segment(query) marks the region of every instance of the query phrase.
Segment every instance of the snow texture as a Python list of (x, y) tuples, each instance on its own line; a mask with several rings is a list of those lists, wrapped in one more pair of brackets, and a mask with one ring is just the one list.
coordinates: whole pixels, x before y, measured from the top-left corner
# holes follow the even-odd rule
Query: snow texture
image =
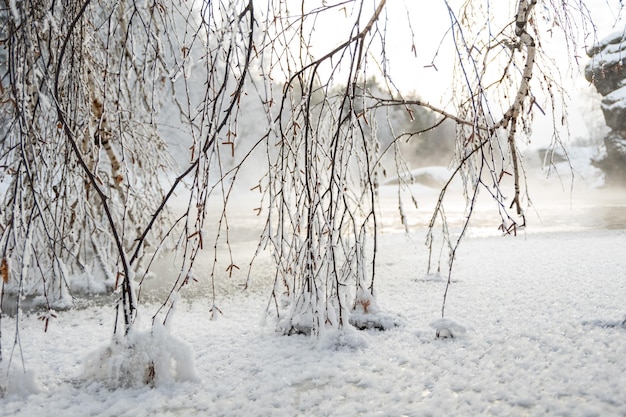
[(611, 92), (604, 97), (601, 102), (601, 106), (605, 119), (607, 125), (612, 129), (620, 131), (626, 130), (626, 85)]
[[(111, 390), (109, 384), (127, 364), (112, 365), (121, 348), (111, 342), (112, 308), (95, 306), (69, 312), (59, 312), (45, 334), (36, 315), (21, 317), (21, 339), (28, 372), (23, 376), (6, 372), (7, 356), (2, 363), (0, 416), (197, 416), (427, 416), (526, 415), (626, 416), (626, 328), (622, 327), (626, 289), (624, 249), (626, 234), (623, 224), (621, 228), (530, 233), (514, 238), (473, 234), (461, 248), (448, 298), (448, 320), (439, 319), (444, 282), (437, 280), (422, 280), (426, 256), (420, 235), (410, 239), (402, 233), (384, 233), (381, 239), (378, 308), (403, 319), (403, 324), (385, 331), (345, 329), (323, 332), (317, 341), (304, 335), (283, 336), (271, 326), (258, 325), (268, 297), (265, 288), (222, 296), (220, 305), (224, 314), (216, 321), (209, 320), (210, 301), (201, 294), (182, 302), (167, 329), (133, 335), (129, 339), (159, 363), (181, 361), (152, 386), (128, 379), (127, 387)], [(9, 346), (14, 319), (3, 318), (3, 346)], [(462, 337), (436, 338), (434, 327), (462, 333)], [(272, 275), (272, 271), (260, 271), (258, 281)], [(142, 315), (154, 310), (155, 306), (143, 306)], [(560, 212), (574, 221), (576, 212)], [(195, 357), (195, 367), (182, 358)]]
[(431, 327), (435, 328), (435, 336), (442, 339), (449, 338), (457, 338), (463, 336), (468, 330), (462, 325), (452, 320), (444, 318), (441, 318), (431, 323)]
[(98, 381), (111, 388), (127, 387), (139, 387), (144, 385), (157, 386), (167, 385), (177, 381), (197, 381), (197, 377), (192, 353), (188, 346), (169, 334), (165, 327), (157, 322), (149, 329), (142, 332), (132, 331), (125, 337), (117, 337), (107, 346), (87, 357), (84, 368), (84, 379)]

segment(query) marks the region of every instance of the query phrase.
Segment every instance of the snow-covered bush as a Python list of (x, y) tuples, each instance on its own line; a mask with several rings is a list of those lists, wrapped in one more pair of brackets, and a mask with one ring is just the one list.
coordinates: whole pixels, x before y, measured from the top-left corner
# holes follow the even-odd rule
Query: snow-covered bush
[(361, 330), (368, 329), (387, 330), (401, 325), (401, 321), (400, 317), (395, 316), (389, 313), (382, 311), (379, 307), (376, 299), (369, 291), (359, 288), (355, 296), (354, 307), (351, 312), (349, 320), (350, 324), (356, 328)]
[(36, 373), (32, 370), (15, 369), (7, 371), (6, 369), (0, 367), (0, 398), (7, 396), (26, 396), (30, 394), (35, 394), (43, 392), (46, 390), (37, 379)]
[(166, 327), (157, 322), (151, 328), (143, 331), (131, 330), (125, 337), (115, 336), (110, 344), (102, 348), (87, 357), (84, 366), (84, 379), (98, 381), (111, 388), (126, 388), (147, 385), (153, 386), (170, 384), (179, 381), (197, 381), (198, 377), (195, 369), (193, 353), (189, 346), (171, 334)]

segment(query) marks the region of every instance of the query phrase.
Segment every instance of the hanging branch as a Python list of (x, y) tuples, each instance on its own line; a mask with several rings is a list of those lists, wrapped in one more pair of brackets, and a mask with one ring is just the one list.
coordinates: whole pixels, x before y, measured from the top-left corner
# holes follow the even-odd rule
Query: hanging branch
[[(134, 253), (131, 261), (138, 257), (144, 240), (178, 187), (188, 178), (192, 178), (194, 193), (190, 196), (184, 216), (182, 243), (183, 263), (167, 297), (153, 316), (154, 321), (161, 311), (169, 305), (164, 321), (166, 321), (176, 294), (194, 279), (193, 268), (196, 258), (203, 246), (203, 231), (209, 197), (219, 188), (221, 192), (223, 208), (216, 225), (217, 230), (213, 247), (214, 253), (213, 263), (210, 275), (213, 304), (211, 308), (212, 313), (219, 312), (219, 308), (215, 304), (215, 273), (218, 243), (224, 228), (226, 235), (226, 244), (229, 248), (231, 269), (235, 267), (230, 249), (227, 204), (239, 170), (246, 159), (245, 157), (226, 173), (222, 173), (222, 164), (218, 146), (220, 137), (227, 130), (226, 136), (229, 140), (225, 143), (231, 147), (231, 158), (234, 158), (234, 138), (236, 134), (233, 128), (229, 126), (237, 117), (240, 100), (245, 93), (244, 84), (249, 75), (249, 68), (253, 59), (255, 24), (253, 1), (247, 0), (242, 11), (238, 11), (236, 3), (231, 4), (226, 11), (229, 15), (230, 26), (219, 28), (223, 31), (221, 35), (229, 39), (230, 45), (225, 42), (221, 47), (226, 49), (225, 68), (220, 68), (212, 62), (207, 74), (207, 89), (201, 112), (195, 116), (203, 120), (203, 128), (207, 129), (204, 142), (199, 146), (200, 150), (195, 152), (196, 145), (192, 145), (192, 162), (175, 180), (141, 235), (136, 241)], [(244, 52), (242, 60), (235, 66), (232, 61), (236, 50), (241, 48)], [(221, 172), (212, 185), (208, 179), (213, 175), (209, 172), (215, 165)], [(190, 214), (194, 208), (198, 210), (194, 226), (188, 224)], [(248, 17), (247, 30), (238, 31), (234, 28), (244, 22)], [(233, 86), (230, 78), (233, 68), (239, 72)], [(239, 34), (246, 41), (242, 46), (237, 43)], [(190, 91), (185, 91), (185, 99), (190, 101)], [(206, 48), (209, 48), (214, 41), (208, 38)], [(213, 57), (209, 55), (204, 58), (208, 64)], [(231, 180), (229, 186), (225, 187), (224, 183), (227, 178)], [(217, 154), (217, 161), (213, 159)]]
[(515, 35), (519, 38), (520, 46), (524, 45), (526, 49), (526, 59), (519, 87), (514, 100), (510, 107), (505, 113), (500, 122), (495, 125), (496, 129), (502, 127), (506, 128), (508, 125), (508, 140), (509, 148), (513, 165), (514, 187), (514, 196), (510, 208), (515, 207), (517, 215), (523, 216), (523, 212), (520, 201), (520, 176), (519, 159), (515, 140), (516, 128), (523, 104), (529, 93), (530, 83), (532, 76), (536, 53), (535, 40), (526, 30), (531, 11), (536, 4), (538, 0), (520, 0), (515, 22)]
[[(270, 187), (276, 187), (275, 196), (270, 201), (278, 216), (276, 234), (270, 238), (276, 250), (275, 256), (278, 268), (272, 299), (275, 305), (280, 305), (278, 288), (282, 286), (289, 308), (284, 314), (278, 308), (279, 328), (288, 334), (294, 332), (317, 333), (327, 326), (340, 328), (347, 322), (346, 283), (354, 278), (357, 288), (357, 297), (363, 297), (361, 286), (365, 287), (364, 248), (367, 222), (371, 222), (376, 230), (374, 166), (372, 162), (377, 154), (370, 147), (368, 136), (360, 126), (363, 120), (368, 121), (355, 102), (365, 96), (356, 88), (364, 71), (366, 40), (387, 3), (381, 0), (362, 29), (358, 25), (364, 3), (357, 11), (358, 17), (349, 39), (319, 58), (300, 63), (298, 69), (291, 74), (284, 87), (276, 120), (280, 147), (273, 166)], [(335, 71), (341, 61), (347, 62), (347, 83), (338, 90), (331, 87), (330, 83), (319, 85), (321, 67), (328, 63)], [(304, 11), (298, 28), (300, 40), (304, 39)], [(375, 266), (368, 284), (370, 295), (374, 292)], [(350, 171), (358, 166), (359, 180), (350, 179)], [(364, 204), (372, 205), (361, 214)], [(377, 245), (374, 237), (374, 263)], [(371, 199), (363, 200), (368, 191)], [(273, 224), (270, 210), (269, 226)], [(348, 233), (354, 235), (350, 243)]]
[(65, 53), (68, 43), (85, 11), (90, 4), (90, 0), (86, 0), (71, 23), (61, 47), (57, 63), (54, 79), (54, 92), (55, 104), (59, 121), (63, 127), (63, 131), (83, 171), (87, 176), (91, 185), (98, 195), (116, 245), (119, 258), (122, 264), (123, 271), (122, 284), (122, 306), (124, 314), (125, 334), (128, 333), (134, 321), (137, 307), (132, 288), (131, 281), (132, 277), (123, 244), (118, 231), (116, 222), (113, 218), (108, 202), (108, 197), (101, 189), (95, 176), (83, 158), (72, 131), (66, 120), (65, 113), (61, 105), (62, 99), (59, 93), (59, 81)]

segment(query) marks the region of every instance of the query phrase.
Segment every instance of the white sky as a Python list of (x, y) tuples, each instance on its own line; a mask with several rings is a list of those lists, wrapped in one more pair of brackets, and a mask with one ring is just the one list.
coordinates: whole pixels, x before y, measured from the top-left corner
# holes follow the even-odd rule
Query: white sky
[[(436, 100), (450, 83), (450, 69), (454, 53), (450, 34), (446, 35), (451, 22), (445, 3), (449, 3), (456, 14), (462, 0), (443, 0), (430, 2), (426, 7), (423, 2), (410, 0), (388, 0), (383, 18), (379, 22), (379, 28), (386, 26), (388, 42), (386, 46), (387, 55), (394, 81), (404, 91), (417, 91), (420, 95)], [(347, 16), (344, 7), (324, 14), (324, 18), (317, 21), (313, 36), (314, 55), (320, 56), (345, 39), (351, 28), (354, 16)], [(597, 29), (597, 39), (601, 39), (617, 29), (623, 29), (624, 19), (619, 20), (619, 0), (585, 0)], [(476, 0), (473, 2), (484, 9), (488, 5), (491, 15), (497, 16), (504, 22), (513, 18), (517, 2), (511, 1)], [(583, 58), (579, 61), (584, 64), (587, 58), (583, 49), (595, 41), (589, 34), (586, 38), (582, 26), (580, 30), (579, 48), (575, 53)], [(320, 0), (308, 1), (304, 4), (312, 9), (325, 4), (330, 5), (336, 2)], [(563, 53), (563, 58), (568, 59), (566, 52), (558, 43), (561, 39), (558, 35), (554, 35), (555, 51)], [(371, 0), (362, 22), (366, 23), (378, 1)], [(494, 20), (492, 31), (497, 31), (503, 24)], [(547, 35), (542, 41), (549, 46), (551, 39)], [(411, 29), (416, 36), (412, 37), (409, 28), (409, 17)], [(429, 66), (434, 60), (437, 70)], [(301, 0), (291, 0), (298, 5)], [(440, 43), (442, 49), (437, 53)]]
[[(414, 92), (435, 105), (446, 105), (451, 94), (452, 72), (454, 52), (450, 35), (446, 33), (451, 23), (446, 4), (450, 4), (456, 14), (461, 0), (444, 0), (428, 2), (428, 7), (423, 1), (403, 0), (388, 0), (384, 19), (380, 20), (378, 27), (387, 31), (387, 39), (393, 41), (386, 44), (388, 68), (397, 87), (404, 92)], [(584, 33), (592, 28), (583, 29), (580, 25), (580, 19), (574, 19), (573, 24), (578, 26), (580, 36), (577, 50), (567, 51), (557, 28), (553, 31), (554, 36), (546, 35), (542, 40), (544, 49), (550, 51), (550, 57), (558, 62), (563, 78), (563, 84), (571, 99), (568, 109), (572, 138), (588, 135), (585, 118), (592, 114), (602, 117), (597, 105), (590, 114), (589, 95), (589, 84), (581, 73), (588, 58), (585, 53), (585, 47), (615, 31), (624, 27), (624, 20), (620, 17), (619, 0), (586, 0), (585, 4), (588, 8), (596, 28), (596, 35)], [(313, 54), (321, 56), (347, 37), (354, 19), (350, 14), (351, 9), (338, 8), (317, 21), (313, 33)], [(516, 1), (475, 0), (476, 7), (489, 8), (489, 14), (498, 18), (493, 18), (491, 30), (497, 32), (503, 23), (495, 21), (500, 17), (504, 23), (515, 15)], [(550, 143), (553, 118), (536, 115), (533, 141), (541, 147)], [(364, 14), (362, 26), (369, 19), (378, 1), (366, 0), (368, 9)], [(322, 5), (321, 1), (307, 1), (305, 5), (313, 9)], [(574, 8), (579, 2), (570, 0), (569, 7)], [(572, 53), (578, 56), (578, 64), (570, 57)], [(339, 2), (327, 0), (322, 3), (329, 5)], [(536, 6), (541, 13), (542, 1)], [(295, 4), (300, 5), (300, 0), (293, 0)], [(534, 90), (536, 97), (542, 92)], [(414, 37), (412, 37), (409, 27), (413, 29)], [(431, 66), (433, 59), (437, 69)]]
[[(443, 0), (431, 3), (426, 14), (422, 2), (390, 0), (388, 4), (388, 25), (398, 31), (406, 30), (407, 15), (405, 9), (409, 10), (412, 27), (416, 35), (415, 39), (418, 56), (414, 57), (411, 51), (411, 39), (407, 36), (393, 36), (398, 42), (387, 44), (393, 67), (394, 77), (403, 90), (417, 90), (422, 95), (436, 100), (440, 95), (442, 88), (449, 84), (449, 74), (447, 70), (451, 65), (451, 58), (454, 53), (451, 48), (451, 38), (445, 34), (450, 26), (450, 18)], [(597, 38), (601, 39), (617, 29), (623, 29), (624, 21), (616, 25), (617, 7), (610, 8), (608, 1), (617, 4), (617, 0), (586, 0), (597, 29)], [(501, 17), (505, 22), (515, 15), (516, 1), (492, 1), (489, 7), (492, 15)], [(587, 59), (583, 48), (594, 42), (592, 37), (585, 38), (582, 27), (577, 54), (583, 58), (579, 61), (584, 64)], [(559, 60), (564, 59), (566, 63), (570, 58), (560, 43), (561, 38), (554, 35), (554, 50), (562, 55)], [(438, 71), (428, 66), (434, 57), (443, 38), (443, 49), (435, 59)], [(544, 46), (550, 47), (550, 37), (543, 37)], [(449, 1), (455, 11), (461, 1)], [(482, 5), (489, 4), (488, 0), (475, 0)], [(494, 21), (493, 31), (502, 25)]]

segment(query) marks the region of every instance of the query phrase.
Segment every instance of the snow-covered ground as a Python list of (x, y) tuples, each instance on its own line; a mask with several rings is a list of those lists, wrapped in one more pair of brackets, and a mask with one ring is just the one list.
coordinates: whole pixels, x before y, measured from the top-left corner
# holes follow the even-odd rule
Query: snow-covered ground
[[(331, 333), (316, 341), (304, 336), (282, 336), (260, 323), (268, 292), (256, 291), (221, 298), (220, 307), (224, 314), (215, 321), (209, 321), (209, 302), (201, 298), (180, 306), (170, 331), (193, 348), (199, 381), (140, 388), (112, 390), (83, 378), (84, 358), (110, 340), (112, 317), (110, 306), (60, 313), (44, 334), (42, 322), (34, 316), (24, 318), (20, 332), (27, 368), (34, 373), (43, 391), (29, 396), (10, 395), (0, 400), (2, 416), (189, 416), (198, 415), (231, 416), (358, 416), (525, 415), (626, 416), (626, 329), (618, 325), (624, 316), (626, 288), (624, 251), (626, 233), (623, 229), (565, 233), (530, 234), (513, 238), (488, 237), (467, 239), (459, 256), (447, 308), (448, 317), (468, 329), (464, 335), (451, 339), (436, 339), (432, 323), (439, 318), (444, 282), (424, 278), (424, 252), (419, 238), (413, 242), (400, 233), (383, 236), (379, 282), (379, 305), (387, 312), (400, 316), (402, 326), (388, 331), (348, 331), (340, 337)], [(15, 323), (4, 318), (5, 347)], [(155, 309), (147, 306), (145, 316)]]
[[(461, 329), (454, 338), (435, 339), (445, 287), (444, 279), (426, 275), (427, 251), (423, 243), (429, 204), (424, 203), (422, 218), (413, 221), (409, 237), (389, 220), (381, 235), (377, 281), (379, 307), (401, 325), (385, 332), (346, 329), (343, 333), (327, 332), (318, 339), (304, 336), (284, 336), (275, 332), (272, 323), (263, 319), (273, 273), (269, 259), (261, 257), (253, 271), (253, 283), (245, 293), (239, 287), (247, 271), (221, 283), (217, 303), (223, 314), (211, 321), (206, 286), (198, 285), (198, 293), (181, 300), (168, 331), (192, 350), (197, 379), (139, 387), (112, 389), (86, 376), (85, 365), (92, 354), (110, 343), (114, 316), (112, 305), (98, 305), (57, 314), (44, 334), (44, 324), (36, 314), (22, 316), (19, 332), (27, 374), (23, 375), (18, 349), (12, 359), (12, 372), (6, 373), (15, 332), (15, 320), (5, 316), (2, 320), (3, 361), (0, 365), (0, 385), (10, 387), (0, 402), (0, 416), (469, 416), (626, 416), (626, 327), (620, 326), (626, 312), (626, 198), (621, 193), (600, 201), (601, 192), (586, 202), (548, 192), (552, 199), (537, 196), (537, 215), (529, 215), (529, 227), (515, 237), (498, 235), (497, 222), (487, 211), (477, 213), (479, 219), (458, 251), (446, 308), (446, 317)], [(137, 327), (146, 328), (158, 305), (143, 305)], [(249, 239), (234, 248), (243, 252), (254, 249), (253, 232)], [(393, 197), (392, 189), (382, 199)]]

